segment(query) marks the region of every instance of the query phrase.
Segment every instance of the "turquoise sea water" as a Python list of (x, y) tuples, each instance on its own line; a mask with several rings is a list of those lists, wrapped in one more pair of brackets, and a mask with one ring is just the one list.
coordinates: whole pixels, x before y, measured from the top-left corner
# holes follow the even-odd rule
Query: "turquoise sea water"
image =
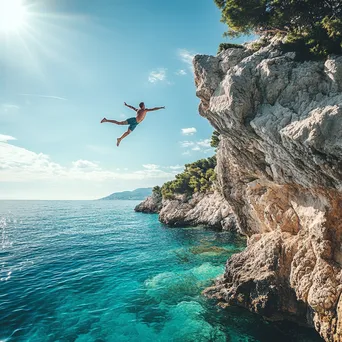
[(232, 308), (223, 311), (201, 296), (201, 292), (217, 276), (223, 272), (226, 259), (233, 253), (244, 249), (244, 241), (228, 233), (211, 231), (203, 228), (184, 228), (170, 229), (159, 223), (158, 216), (136, 213), (132, 210), (138, 201), (0, 201), (0, 341), (98, 341), (240, 341), (321, 341), (314, 331), (284, 323), (280, 324), (268, 323), (242, 309)]

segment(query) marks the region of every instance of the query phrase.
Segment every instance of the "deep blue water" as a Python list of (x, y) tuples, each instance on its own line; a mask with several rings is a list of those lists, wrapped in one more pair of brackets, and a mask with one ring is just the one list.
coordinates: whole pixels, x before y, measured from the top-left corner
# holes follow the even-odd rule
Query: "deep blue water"
[(159, 223), (157, 215), (136, 214), (133, 209), (137, 202), (132, 201), (0, 201), (0, 341), (75, 341), (79, 342), (92, 341), (229, 341), (233, 342), (252, 341), (321, 341), (314, 331), (287, 324), (268, 323), (256, 316), (237, 308), (220, 309), (201, 296), (201, 292), (217, 276), (223, 272), (226, 259), (233, 253), (243, 249), (246, 242), (229, 233), (212, 231), (204, 228), (184, 228), (170, 229)]

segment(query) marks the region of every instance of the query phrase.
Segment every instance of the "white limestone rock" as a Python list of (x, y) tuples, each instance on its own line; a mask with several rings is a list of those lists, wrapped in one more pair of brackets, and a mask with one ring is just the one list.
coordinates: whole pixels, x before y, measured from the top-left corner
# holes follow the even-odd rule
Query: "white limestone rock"
[(342, 265), (342, 56), (331, 56), (325, 61), (297, 62), (294, 53), (283, 53), (279, 47), (279, 42), (274, 41), (254, 53), (249, 44), (242, 49), (228, 49), (215, 56), (194, 56), (196, 94), (200, 99), (199, 111), (221, 135), (217, 156), (217, 173), (220, 190), (235, 214), (239, 230), (249, 237), (248, 247), (244, 252), (233, 256), (227, 263), (226, 272), (213, 288), (206, 290), (209, 296), (217, 298), (222, 306), (233, 304), (242, 306), (272, 319), (283, 317), (303, 321), (303, 314), (307, 324), (314, 326), (326, 341), (342, 341), (341, 281)]

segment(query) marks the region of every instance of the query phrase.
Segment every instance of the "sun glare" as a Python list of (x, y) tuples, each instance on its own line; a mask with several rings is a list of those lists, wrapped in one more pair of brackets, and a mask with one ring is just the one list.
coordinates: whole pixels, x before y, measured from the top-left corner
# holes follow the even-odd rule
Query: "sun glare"
[(19, 31), (25, 25), (27, 17), (27, 9), (23, 4), (22, 0), (0, 0), (0, 32), (8, 32)]

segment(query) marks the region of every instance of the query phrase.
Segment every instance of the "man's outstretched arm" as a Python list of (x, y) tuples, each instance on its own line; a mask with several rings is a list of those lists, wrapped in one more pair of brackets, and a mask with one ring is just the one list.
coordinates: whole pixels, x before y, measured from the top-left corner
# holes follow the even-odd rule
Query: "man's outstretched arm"
[(161, 107), (156, 107), (149, 109), (146, 110), (148, 111), (154, 111), (162, 109), (165, 109), (165, 106)]
[(124, 105), (134, 110), (135, 111), (136, 111), (138, 110), (134, 107), (130, 105), (129, 105), (125, 102), (124, 101)]

